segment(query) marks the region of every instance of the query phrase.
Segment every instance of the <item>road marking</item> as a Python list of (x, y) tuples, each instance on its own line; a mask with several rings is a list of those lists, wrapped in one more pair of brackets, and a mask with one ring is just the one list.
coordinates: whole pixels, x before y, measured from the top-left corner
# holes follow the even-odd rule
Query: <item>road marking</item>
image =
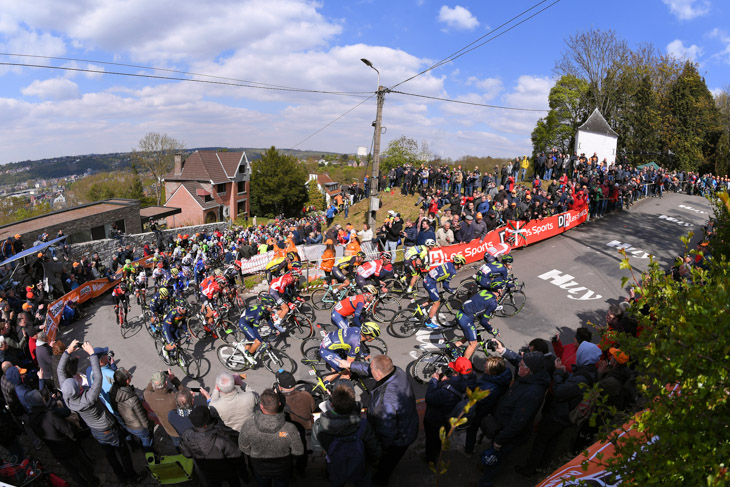
[(437, 332), (433, 332), (429, 330), (420, 330), (415, 334), (416, 339), (420, 344), (419, 348), (424, 351), (435, 351), (440, 349), (436, 344), (443, 342), (443, 338), (441, 334)]
[(409, 352), (409, 356), (414, 359), (418, 359), (420, 356), (417, 351), (413, 350), (414, 351)]
[(637, 249), (630, 244), (626, 243), (622, 243), (618, 240), (614, 240), (606, 244), (607, 246), (625, 250), (627, 254), (629, 254), (637, 258), (642, 259), (649, 259), (650, 254), (644, 251)]
[(679, 207), (680, 208), (695, 212), (701, 214), (707, 214), (707, 212), (697, 209), (693, 207), (682, 204), (680, 204)]
[(693, 227), (694, 225), (690, 223), (686, 222), (684, 222), (676, 218), (665, 215), (661, 215), (657, 218), (662, 219), (663, 219), (667, 221), (675, 223), (681, 226), (688, 227)]
[[(549, 281), (560, 288), (568, 291), (568, 298), (575, 300), (593, 300), (600, 299), (603, 297), (595, 293), (585, 287), (581, 286), (574, 280), (574, 276), (565, 274), (558, 270), (554, 269), (537, 277), (541, 279)], [(583, 296), (575, 297), (571, 295), (578, 294), (584, 292)]]

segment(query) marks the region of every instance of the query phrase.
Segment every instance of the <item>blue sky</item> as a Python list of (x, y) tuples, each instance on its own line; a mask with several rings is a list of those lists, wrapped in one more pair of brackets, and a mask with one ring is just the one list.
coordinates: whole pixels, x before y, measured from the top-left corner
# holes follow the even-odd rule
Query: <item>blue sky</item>
[[(0, 55), (2, 62), (180, 77), (172, 72), (101, 64), (113, 62), (196, 73), (270, 85), (348, 93), (344, 95), (269, 90), (37, 68), (0, 65), (0, 163), (56, 156), (131, 150), (148, 131), (164, 132), (181, 140), (188, 146), (281, 147), (355, 153), (357, 146), (370, 146), (376, 99), (365, 100), (360, 94), (376, 90), (377, 74), (359, 61), (365, 56), (381, 71), (381, 85), (394, 86), (493, 30), (541, 0), (443, 2), (430, 0), (352, 1), (258, 0), (155, 0), (76, 0), (72, 2), (0, 0), (0, 52), (74, 58), (92, 61), (67, 61)], [(547, 109), (547, 96), (554, 81), (553, 67), (568, 36), (590, 28), (613, 29), (633, 47), (649, 42), (661, 53), (697, 61), (711, 91), (730, 84), (730, 26), (727, 0), (562, 0), (540, 14), (472, 52), (397, 87), (399, 91), (484, 104), (539, 110)], [(428, 144), (434, 155), (456, 158), (465, 155), (513, 156), (530, 152), (530, 132), (543, 112), (506, 110), (455, 104), (391, 93), (385, 98), (383, 147), (402, 134)], [(551, 5), (547, 0), (529, 13)]]

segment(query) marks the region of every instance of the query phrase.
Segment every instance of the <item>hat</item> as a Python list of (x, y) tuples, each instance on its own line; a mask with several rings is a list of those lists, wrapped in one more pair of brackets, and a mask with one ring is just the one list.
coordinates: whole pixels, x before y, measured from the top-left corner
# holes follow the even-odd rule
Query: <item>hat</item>
[(473, 368), (470, 360), (464, 357), (458, 357), (455, 361), (448, 364), (448, 367), (459, 373), (464, 375), (472, 373)]
[(615, 360), (620, 364), (626, 364), (629, 360), (629, 355), (623, 352), (620, 349), (613, 347), (609, 349), (609, 354), (614, 357)]
[[(23, 303), (22, 308), (23, 311), (31, 311), (32, 309), (32, 305), (28, 303)], [(29, 293), (27, 294), (31, 294), (33, 293)]]
[(465, 220), (469, 221), (473, 220), (473, 217), (471, 215), (467, 215), (465, 218)]
[(161, 371), (159, 371), (152, 374), (150, 381), (152, 384), (154, 389), (155, 388), (160, 388), (164, 386), (166, 382), (167, 379), (165, 373)]
[(108, 354), (109, 350), (109, 348), (107, 347), (94, 347), (94, 355), (104, 355)]
[(531, 372), (531, 373), (535, 374), (539, 372), (545, 368), (545, 364), (544, 357), (543, 353), (538, 351), (534, 351), (532, 352), (528, 352), (523, 355), (522, 359)]
[(598, 346), (590, 342), (584, 341), (579, 346), (576, 353), (576, 365), (593, 365), (597, 363), (601, 356), (602, 352)]
[(479, 219), (483, 218), (482, 217), (482, 213), (480, 212), (479, 212), (476, 214), (476, 218)]
[(40, 251), (37, 255), (37, 258), (41, 258), (43, 257), (43, 253), (41, 252)]
[(73, 398), (78, 396), (81, 392), (80, 387), (77, 381), (73, 378), (68, 378), (61, 384), (61, 391), (64, 398), (65, 399)]
[(328, 239), (326, 240), (325, 240), (324, 244), (327, 245), (333, 244), (333, 243), (332, 239)]
[(210, 411), (207, 405), (199, 405), (194, 408), (188, 417), (189, 417), (190, 421), (194, 427), (200, 427), (207, 426), (211, 421), (211, 416)]
[(511, 204), (512, 206), (516, 206), (518, 204), (514, 201), (512, 201)]
[(21, 236), (20, 234), (16, 234), (14, 237), (14, 238), (19, 240), (20, 238), (21, 240)]
[(278, 382), (281, 387), (288, 389), (294, 388), (296, 385), (296, 381), (294, 377), (290, 372), (286, 371), (281, 371), (283, 372), (278, 373), (276, 377)]
[(532, 198), (530, 194), (527, 194), (526, 196), (526, 200), (531, 200), (531, 198)]

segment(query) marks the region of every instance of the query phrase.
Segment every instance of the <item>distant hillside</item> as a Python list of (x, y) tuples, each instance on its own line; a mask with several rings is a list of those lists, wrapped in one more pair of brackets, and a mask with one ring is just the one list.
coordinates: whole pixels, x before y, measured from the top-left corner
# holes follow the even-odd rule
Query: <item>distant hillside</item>
[[(68, 156), (29, 161), (31, 160), (10, 163), (0, 166), (0, 179), (3, 185), (12, 185), (29, 180), (67, 177), (75, 174), (80, 175), (89, 170), (96, 172), (110, 172), (129, 168), (131, 164), (131, 151), (122, 153), (94, 154), (75, 156)], [(310, 158), (318, 158), (324, 155), (338, 154), (330, 152), (310, 151), (287, 149), (277, 149), (282, 153), (302, 159)], [(258, 159), (269, 148), (228, 148), (229, 151), (245, 151), (250, 161)], [(188, 152), (199, 150), (220, 150), (220, 147), (207, 147), (201, 148), (187, 149)]]

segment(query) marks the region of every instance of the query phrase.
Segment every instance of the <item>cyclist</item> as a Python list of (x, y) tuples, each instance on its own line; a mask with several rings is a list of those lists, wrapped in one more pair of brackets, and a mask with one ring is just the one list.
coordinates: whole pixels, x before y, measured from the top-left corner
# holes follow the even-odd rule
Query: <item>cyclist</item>
[(374, 299), (374, 295), (378, 291), (373, 285), (365, 285), (363, 294), (347, 297), (335, 305), (331, 314), (331, 322), (340, 329), (345, 329), (349, 327), (346, 317), (353, 316), (354, 327), (361, 327), (361, 317), (363, 309)]
[(165, 343), (163, 350), (166, 359), (169, 360), (169, 352), (175, 349), (178, 341), (186, 331), (187, 315), (187, 309), (183, 306), (177, 306), (169, 311), (163, 321), (162, 326), (162, 332)]
[(300, 264), (296, 263), (289, 272), (280, 277), (274, 279), (271, 283), (268, 294), (274, 299), (276, 304), (280, 306), (274, 324), (278, 326), (289, 311), (289, 307), (287, 301), (293, 300), (296, 296), (298, 284), (301, 275)]
[(142, 293), (146, 293), (147, 281), (147, 277), (146, 273), (143, 269), (139, 269), (139, 273), (135, 279), (135, 293), (137, 304), (141, 306), (141, 301), (140, 296)]
[(380, 335), (380, 329), (379, 325), (373, 322), (362, 323), (362, 327), (350, 327), (345, 329), (341, 329), (328, 333), (323, 339), (320, 345), (319, 352), (321, 358), (333, 369), (335, 373), (324, 378), (326, 384), (341, 375), (349, 378), (350, 374), (349, 370), (349, 365), (356, 358), (360, 351), (360, 347), (362, 343), (371, 341)]
[(224, 277), (226, 277), (229, 286), (231, 287), (235, 286), (236, 282), (236, 278), (240, 275), (240, 265), (235, 260), (233, 263), (227, 266), (223, 273)]
[(169, 279), (170, 275), (168, 271), (164, 267), (165, 264), (163, 262), (159, 262), (156, 268), (152, 271), (152, 276), (155, 280), (155, 284), (159, 287), (165, 282)]
[(267, 264), (265, 269), (266, 273), (267, 281), (271, 282), (273, 278), (278, 277), (283, 272), (287, 270), (291, 270), (292, 266), (295, 262), (300, 262), (297, 254), (293, 252), (289, 252), (285, 255), (274, 259)]
[(170, 271), (170, 276), (165, 285), (168, 290), (174, 294), (182, 295), (184, 289), (184, 285), (182, 281), (182, 276), (178, 268), (174, 267)]
[(217, 311), (215, 308), (215, 304), (223, 289), (221, 283), (225, 284), (226, 280), (222, 275), (221, 269), (216, 269), (213, 275), (208, 277), (201, 282), (200, 288), (200, 292), (203, 298), (200, 312), (205, 315), (206, 323), (206, 329), (211, 330), (215, 319), (219, 316)]
[(245, 354), (247, 359), (253, 363), (254, 361), (253, 356), (263, 341), (258, 331), (262, 320), (266, 320), (269, 326), (275, 329), (277, 335), (285, 331), (283, 328), (273, 323), (271, 318), (275, 302), (271, 296), (263, 296), (258, 304), (254, 304), (245, 309), (241, 315), (238, 322), (238, 327), (244, 335), (246, 339), (255, 342), (245, 346)]
[(205, 274), (206, 266), (204, 258), (202, 254), (198, 254), (193, 270), (196, 285), (199, 286), (205, 278)]
[(118, 315), (119, 304), (124, 304), (124, 319), (126, 322), (129, 302), (126, 285), (121, 280), (115, 287), (112, 292), (112, 295), (114, 303), (114, 307), (115, 315), (119, 316)]
[(429, 267), (429, 249), (435, 246), (436, 242), (432, 239), (427, 239), (424, 245), (419, 245), (408, 248), (404, 255), (404, 266), (406, 273), (410, 273), (411, 277), (407, 290), (407, 293), (412, 293), (420, 274), (427, 271)]
[(362, 290), (369, 284), (371, 280), (381, 287), (383, 292), (387, 292), (387, 287), (381, 282), (393, 275), (393, 267), (391, 263), (391, 256), (390, 252), (382, 252), (377, 260), (366, 262), (357, 268), (356, 272), (355, 281), (359, 289)]
[(356, 267), (362, 264), (366, 256), (364, 252), (360, 251), (353, 255), (341, 258), (332, 268), (332, 276), (341, 284), (335, 289), (338, 293), (345, 287), (350, 284), (349, 276), (353, 273)]
[(129, 279), (129, 278), (134, 276), (135, 270), (131, 260), (130, 259), (126, 259), (124, 264), (122, 268), (122, 279), (125, 280)]
[(498, 308), (498, 300), (501, 290), (505, 287), (505, 282), (501, 280), (493, 280), (489, 285), (489, 290), (482, 290), (478, 293), (472, 296), (462, 304), (461, 309), (456, 315), (457, 321), (464, 334), (467, 341), (468, 345), (464, 353), (465, 358), (470, 360), (478, 345), (478, 334), (475, 321), (478, 317), (480, 323), (489, 333), (495, 337), (499, 336), (499, 330), (491, 326), (489, 322), (489, 318)]
[(149, 303), (149, 309), (152, 313), (151, 322), (154, 331), (156, 321), (161, 320), (166, 314), (171, 303), (169, 297), (169, 293), (167, 288), (162, 287), (155, 296), (153, 296)]
[(424, 280), (424, 287), (428, 293), (429, 299), (433, 303), (430, 309), (428, 319), (425, 324), (429, 328), (434, 329), (438, 329), (439, 325), (434, 323), (434, 319), (440, 306), (440, 298), (438, 290), (438, 283), (442, 283), (443, 289), (452, 295), (455, 291), (449, 287), (450, 280), (454, 277), (459, 268), (466, 264), (466, 258), (461, 254), (455, 254), (452, 258), (452, 262), (447, 262), (429, 271)]

